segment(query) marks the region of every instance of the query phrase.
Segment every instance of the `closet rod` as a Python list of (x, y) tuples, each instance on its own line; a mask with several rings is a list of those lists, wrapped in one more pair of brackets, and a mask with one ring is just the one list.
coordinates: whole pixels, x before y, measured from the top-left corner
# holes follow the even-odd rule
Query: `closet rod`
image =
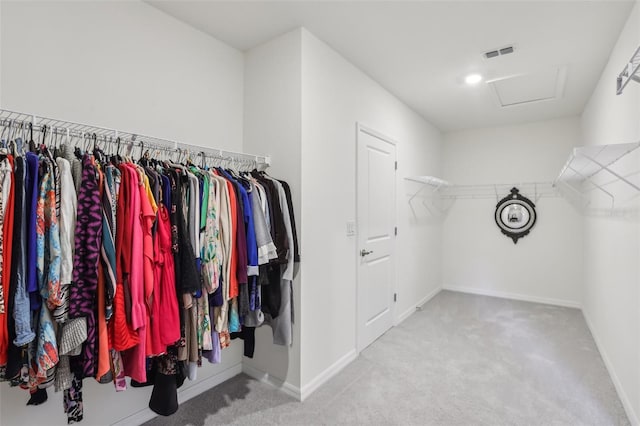
[[(145, 148), (161, 149), (174, 152), (181, 151), (189, 152), (195, 155), (203, 154), (210, 158), (228, 160), (252, 160), (259, 166), (267, 168), (270, 164), (270, 156), (264, 155), (257, 155), (190, 144), (143, 134), (92, 125), (13, 111), (0, 108), (0, 126), (6, 129), (11, 127), (16, 131), (26, 134), (32, 129), (37, 132), (42, 132), (45, 128), (52, 133), (59, 136), (82, 137), (96, 136), (98, 141), (114, 143), (119, 137), (123, 144)], [(3, 131), (0, 140), (6, 132)]]

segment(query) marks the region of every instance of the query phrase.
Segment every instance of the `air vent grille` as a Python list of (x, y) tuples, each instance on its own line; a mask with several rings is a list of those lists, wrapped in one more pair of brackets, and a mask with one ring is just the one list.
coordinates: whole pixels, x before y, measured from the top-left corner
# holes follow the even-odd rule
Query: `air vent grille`
[(485, 58), (489, 59), (504, 55), (510, 54), (514, 52), (514, 47), (512, 46), (507, 46), (505, 47), (489, 51), (484, 53)]

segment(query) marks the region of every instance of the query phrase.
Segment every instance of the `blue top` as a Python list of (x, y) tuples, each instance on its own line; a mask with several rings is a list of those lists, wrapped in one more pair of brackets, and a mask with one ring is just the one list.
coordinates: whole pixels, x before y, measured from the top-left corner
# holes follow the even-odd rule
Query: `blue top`
[(247, 255), (248, 270), (246, 275), (251, 276), (258, 275), (258, 254), (253, 217), (252, 206), (247, 191), (242, 183), (233, 178), (229, 173), (222, 169), (223, 176), (236, 184), (242, 200), (244, 220), (246, 231)]
[(27, 248), (26, 277), (27, 290), (30, 292), (30, 304), (31, 310), (39, 310), (41, 306), (41, 298), (39, 291), (37, 280), (37, 249), (36, 214), (38, 193), (39, 159), (35, 153), (29, 152), (26, 155), (27, 166), (26, 181), (25, 191), (26, 189), (25, 206), (28, 225), (27, 232), (28, 243)]

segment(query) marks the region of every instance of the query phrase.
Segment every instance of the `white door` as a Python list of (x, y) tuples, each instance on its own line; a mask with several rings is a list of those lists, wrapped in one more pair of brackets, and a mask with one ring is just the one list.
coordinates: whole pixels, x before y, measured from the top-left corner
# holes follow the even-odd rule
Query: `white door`
[(358, 260), (357, 305), (358, 352), (364, 349), (391, 327), (393, 323), (393, 312), (395, 281), (395, 228), (396, 146), (391, 140), (371, 130), (359, 125), (357, 135), (357, 256)]

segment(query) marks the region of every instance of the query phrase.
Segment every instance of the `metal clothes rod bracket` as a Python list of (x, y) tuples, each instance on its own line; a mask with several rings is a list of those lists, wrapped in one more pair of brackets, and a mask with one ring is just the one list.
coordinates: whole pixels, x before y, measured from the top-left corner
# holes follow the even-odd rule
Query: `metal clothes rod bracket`
[(639, 73), (640, 67), (640, 47), (638, 47), (629, 61), (624, 68), (617, 77), (617, 81), (616, 94), (620, 95), (631, 80), (640, 83), (640, 77)]
[(407, 177), (404, 179), (414, 182), (421, 183), (422, 185), (416, 192), (411, 195), (408, 201), (410, 202), (425, 189), (427, 185), (433, 187), (432, 192), (436, 193), (441, 189), (446, 187), (451, 186), (451, 183), (441, 179), (431, 176), (418, 176), (416, 177)]
[(213, 159), (226, 160), (240, 162), (254, 162), (257, 167), (268, 168), (271, 163), (271, 157), (267, 155), (258, 155), (206, 147), (184, 143), (172, 140), (109, 128), (41, 116), (8, 110), (0, 109), (0, 127), (7, 127), (22, 132), (29, 131), (42, 132), (46, 127), (48, 134), (60, 136), (84, 138), (88, 135), (96, 134), (96, 140), (101, 142), (112, 143), (119, 139), (122, 143), (130, 145), (129, 150), (133, 151), (134, 145), (142, 149), (148, 148), (170, 152), (201, 153), (205, 157)]
[(605, 189), (600, 185), (595, 182), (592, 177), (593, 175), (592, 176), (588, 176), (584, 175), (580, 172), (569, 165), (568, 168), (579, 176), (584, 180), (589, 182), (590, 183), (596, 188), (603, 192), (605, 194), (610, 197), (611, 201), (611, 205), (612, 209), (614, 208), (615, 204), (615, 196), (610, 192)]

